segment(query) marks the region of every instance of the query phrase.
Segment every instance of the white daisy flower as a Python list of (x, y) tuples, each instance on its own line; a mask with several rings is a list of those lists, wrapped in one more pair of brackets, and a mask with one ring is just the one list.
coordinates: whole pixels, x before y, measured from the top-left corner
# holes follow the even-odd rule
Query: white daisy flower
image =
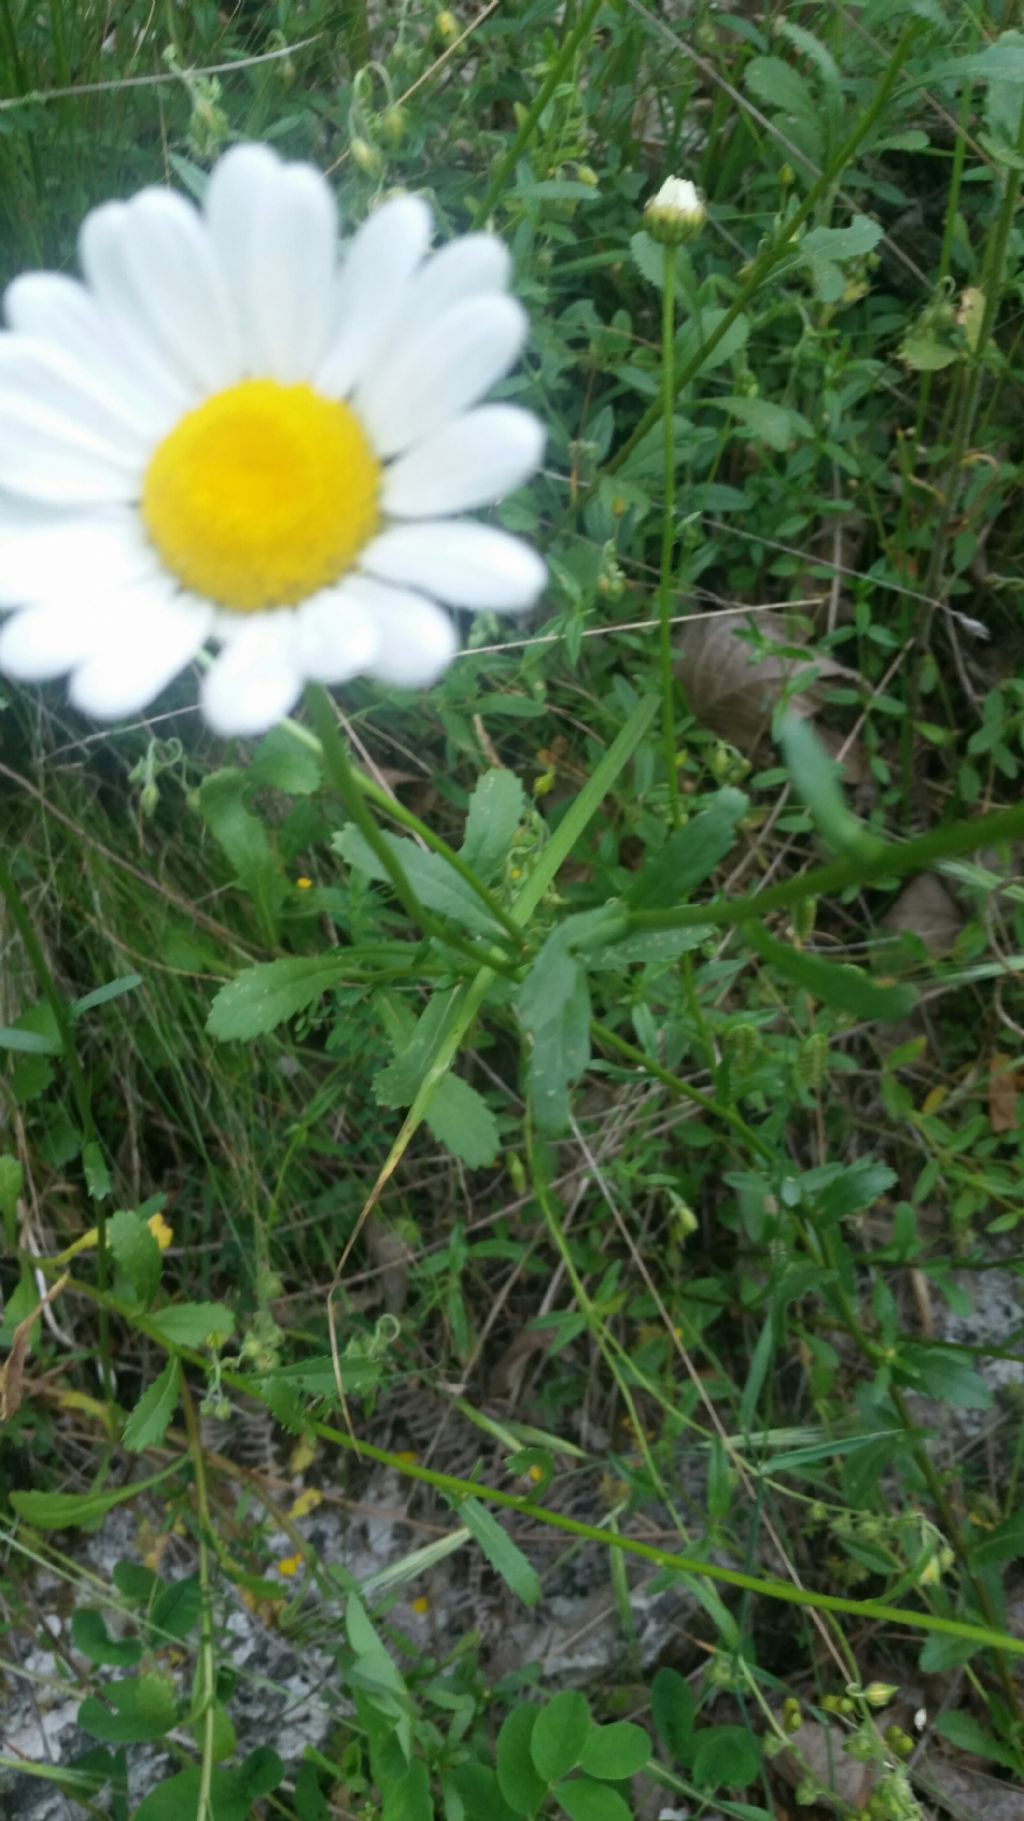
[(307, 680), (334, 685), (360, 674), (411, 687), (432, 684), (454, 657), (457, 636), (445, 606), (504, 612), (529, 608), (542, 590), (546, 570), (531, 546), (497, 528), (454, 516), (492, 503), (538, 469), (544, 438), (538, 419), (518, 406), (478, 402), (518, 359), (528, 325), (522, 307), (506, 294), (510, 259), (495, 237), (471, 233), (428, 256), (432, 218), (424, 201), (403, 195), (382, 204), (339, 254), (334, 198), (321, 174), (256, 145), (231, 149), (213, 171), (202, 210), (161, 187), (97, 208), (84, 219), (79, 246), (84, 283), (51, 272), (20, 276), (6, 292), (7, 330), (0, 332), (0, 607), (15, 609), (0, 630), (0, 670), (24, 681), (70, 674), (70, 700), (88, 714), (110, 719), (141, 711), (211, 639), (222, 647), (203, 681), (203, 710), (222, 735), (260, 733), (289, 712)]

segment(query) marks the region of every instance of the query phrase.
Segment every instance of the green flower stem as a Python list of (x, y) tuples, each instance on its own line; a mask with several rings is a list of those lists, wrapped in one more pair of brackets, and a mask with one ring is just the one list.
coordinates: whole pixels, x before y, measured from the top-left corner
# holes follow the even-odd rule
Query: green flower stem
[[(400, 862), (368, 808), (344, 740), (338, 728), (334, 705), (321, 685), (309, 685), (306, 694), (307, 706), (318, 737), (326, 774), (359, 831), (385, 871), (397, 898), (411, 919), (427, 936), (456, 950), (478, 968), (482, 959), (481, 950), (438, 921), (420, 902)], [(487, 964), (497, 972), (510, 973), (514, 971), (504, 957), (492, 953), (487, 956)]]
[(666, 771), (671, 824), (674, 829), (680, 828), (680, 803), (675, 734), (675, 692), (672, 665), (671, 627), (671, 590), (673, 571), (675, 499), (674, 370), (676, 247), (667, 243), (663, 248), (662, 373), (663, 457), (663, 488), (661, 566), (659, 596), (663, 755)]
[(660, 911), (634, 911), (626, 913), (628, 930), (688, 928), (707, 924), (719, 927), (737, 926), (817, 896), (823, 896), (876, 881), (928, 870), (937, 863), (1024, 835), (1024, 804), (960, 823), (908, 840), (880, 844), (875, 852), (832, 861), (782, 884), (733, 900), (693, 904)]
[[(417, 836), (433, 851), (443, 858), (473, 891), (487, 911), (506, 932), (518, 949), (522, 946), (522, 932), (509, 913), (492, 892), (457, 852), (418, 817), (392, 796), (371, 777), (356, 767), (350, 766), (351, 775), (359, 791), (377, 808), (409, 832)], [(322, 760), (323, 748), (320, 740), (300, 723), (288, 717), (280, 725)]]
[[(977, 1623), (901, 1607), (870, 1599), (860, 1601), (725, 1567), (717, 1563), (679, 1554), (581, 1521), (532, 1501), (524, 1496), (428, 1468), (315, 1419), (308, 1424), (312, 1434), (438, 1490), (459, 1502), (470, 1497), (528, 1515), (532, 1520), (584, 1540), (596, 1542), (681, 1574), (701, 1577), (768, 1598), (821, 1611), (846, 1614), (865, 1623), (883, 1623), (941, 1634), (1024, 1658), (1024, 1639)], [(95, 1287), (71, 1278), (66, 1291), (106, 1307), (167, 1353), (211, 1376), (214, 1368), (208, 1354), (168, 1342), (155, 1321)], [(231, 1368), (220, 1368), (219, 1382), (267, 1407), (269, 1400), (260, 1381)], [(59, 1271), (52, 1261), (36, 1261), (45, 1271)]]
[[(747, 278), (720, 322), (677, 375), (674, 382), (676, 395), (684, 389), (701, 369), (710, 354), (719, 345), (779, 260), (790, 250), (797, 231), (831, 191), (885, 109), (920, 24), (915, 20), (907, 25), (892, 56), (883, 79), (867, 109), (858, 118), (856, 126), (791, 216), (780, 226), (774, 238), (752, 264)], [(632, 433), (604, 466), (603, 475), (614, 474), (657, 422), (662, 407), (660, 401), (646, 411)], [(576, 505), (583, 504), (593, 490), (593, 486), (580, 494)]]
[(598, 1042), (658, 1080), (671, 1092), (692, 1102), (711, 1116), (721, 1120), (733, 1130), (747, 1148), (767, 1162), (777, 1163), (777, 1154), (733, 1108), (700, 1091), (666, 1069), (647, 1053), (636, 1047), (599, 1020), (593, 1019), (590, 1025), (591, 1032)]
[(199, 1657), (198, 1702), (193, 1718), (202, 1722), (200, 1787), (197, 1796), (196, 1821), (213, 1821), (212, 1798), (212, 1777), (214, 1765), (216, 1702), (216, 1663), (208, 1540), (213, 1531), (208, 1501), (203, 1444), (194, 1404), (183, 1372), (179, 1387), (195, 1481), (198, 1518), (197, 1540), (201, 1605), (201, 1628)]
[[(20, 890), (6, 859), (0, 850), (0, 890), (39, 987), (51, 1009), (60, 1039), (62, 1059), (67, 1069), (82, 1130), (83, 1146), (98, 1146), (89, 1086), (77, 1049), (73, 1022), (67, 1005), (58, 989)], [(100, 1199), (96, 1198), (97, 1262), (98, 1288), (105, 1292), (108, 1286), (109, 1262), (105, 1212)], [(101, 1377), (104, 1395), (110, 1401), (113, 1396), (109, 1327), (106, 1309), (101, 1305), (99, 1322)]]
[(565, 77), (573, 59), (592, 31), (603, 0), (589, 0), (573, 29), (566, 38), (512, 141), (497, 163), (490, 185), (473, 212), (472, 227), (479, 228), (486, 222), (530, 140), (546, 107)]

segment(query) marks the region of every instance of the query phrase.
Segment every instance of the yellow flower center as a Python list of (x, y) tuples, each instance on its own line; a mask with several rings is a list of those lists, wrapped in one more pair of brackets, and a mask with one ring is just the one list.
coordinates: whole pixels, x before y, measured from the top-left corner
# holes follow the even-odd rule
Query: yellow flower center
[(346, 572), (377, 527), (380, 469), (358, 419), (346, 405), (323, 399), (308, 386), (251, 378), (212, 396), (181, 419), (155, 450), (144, 477), (141, 512), (150, 536), (168, 568), (185, 586), (231, 610), (248, 612), (297, 603)]

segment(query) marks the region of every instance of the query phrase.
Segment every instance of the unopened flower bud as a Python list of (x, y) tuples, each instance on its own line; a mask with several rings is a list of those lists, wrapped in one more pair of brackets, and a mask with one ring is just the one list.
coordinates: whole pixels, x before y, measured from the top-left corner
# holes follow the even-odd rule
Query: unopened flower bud
[(369, 177), (378, 177), (383, 169), (383, 159), (380, 151), (366, 140), (360, 137), (354, 137), (351, 143), (351, 152), (353, 159), (359, 170)]
[(872, 1682), (863, 1689), (863, 1695), (866, 1702), (873, 1707), (885, 1707), (898, 1694), (899, 1690), (898, 1686), (879, 1682)]
[(706, 219), (705, 205), (695, 185), (688, 180), (670, 177), (663, 182), (659, 191), (647, 202), (644, 213), (644, 224), (651, 237), (665, 245), (678, 245), (695, 239), (700, 233)]

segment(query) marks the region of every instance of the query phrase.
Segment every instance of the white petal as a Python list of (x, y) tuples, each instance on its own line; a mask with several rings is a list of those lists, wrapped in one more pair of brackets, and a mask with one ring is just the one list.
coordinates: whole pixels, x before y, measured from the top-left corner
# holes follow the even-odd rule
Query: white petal
[(436, 317), (420, 332), (409, 338), (378, 366), (366, 384), (356, 393), (355, 406), (379, 455), (390, 456), (418, 442), (478, 400), (515, 362), (526, 336), (527, 320), (522, 307), (513, 299), (501, 295), (467, 299)]
[(428, 259), (409, 284), (402, 318), (419, 327), (452, 305), (472, 296), (506, 291), (511, 273), (511, 258), (503, 242), (493, 235), (482, 233), (470, 233), (453, 240)]
[(149, 386), (145, 365), (133, 365), (126, 347), (115, 342), (101, 308), (85, 286), (63, 274), (40, 272), (21, 275), (8, 288), (4, 299), (7, 318), (13, 330), (53, 347), (79, 362), (112, 398), (117, 398), (119, 414), (154, 440), (170, 429), (175, 414), (161, 394)]
[[(30, 601), (82, 599), (83, 594), (103, 595), (150, 574), (156, 577), (160, 568), (158, 556), (146, 538), (133, 510), (104, 510), (79, 517), (34, 507), (33, 503), (0, 501), (0, 606), (12, 606)], [(22, 516), (11, 510), (11, 505), (24, 507)]]
[(147, 459), (152, 441), (123, 413), (120, 396), (105, 385), (82, 359), (51, 345), (17, 333), (0, 333), (0, 418), (10, 406), (36, 407), (65, 419), (91, 439), (103, 444), (118, 461), (128, 460), (141, 469)]
[(382, 502), (385, 512), (404, 517), (422, 518), (465, 511), (493, 503), (535, 473), (542, 459), (545, 432), (537, 417), (513, 405), (487, 405), (460, 416), (400, 458), (385, 471)]
[(88, 615), (79, 601), (65, 599), (26, 608), (11, 615), (0, 628), (0, 672), (21, 681), (40, 681), (64, 674), (88, 655), (95, 637), (95, 627), (90, 626)]
[(123, 458), (67, 418), (28, 404), (6, 404), (0, 413), (0, 485), (29, 498), (61, 506), (101, 503), (126, 503), (138, 495), (141, 473), (139, 465)]
[(367, 672), (381, 681), (403, 687), (429, 688), (447, 669), (458, 649), (457, 633), (450, 616), (434, 602), (413, 591), (391, 587), (361, 575), (353, 575), (342, 584), (340, 592), (371, 619), (377, 634), (377, 654)]
[(338, 231), (335, 203), (327, 182), (310, 165), (285, 165), (264, 146), (241, 146), (227, 153), (219, 162), (210, 181), (205, 206), (212, 238), (242, 324), (247, 372), (288, 382), (308, 378), (318, 366), (327, 344), (332, 318)]
[(430, 211), (421, 199), (403, 195), (381, 205), (356, 232), (343, 265), (335, 313), (336, 331), (315, 380), (318, 389), (333, 397), (345, 397), (362, 376), (389, 337), (404, 304), (408, 282), (427, 249), (431, 228)]
[(253, 616), (227, 644), (204, 679), (201, 700), (207, 721), (221, 736), (252, 735), (266, 731), (290, 711), (299, 696), (303, 680), (293, 651), (294, 635), (291, 610)]
[(125, 265), (139, 311), (189, 379), (204, 390), (215, 390), (235, 382), (243, 371), (239, 330), (220, 265), (216, 259), (206, 226), (191, 203), (167, 189), (149, 188), (129, 202), (125, 239)]
[(132, 269), (131, 245), (134, 229), (132, 206), (113, 202), (98, 206), (85, 217), (79, 233), (79, 257), (82, 269), (110, 334), (124, 350), (131, 368), (144, 374), (147, 390), (169, 411), (179, 415), (196, 403), (199, 389), (168, 348), (137, 292)]
[(151, 703), (199, 651), (208, 633), (213, 610), (205, 604), (158, 589), (140, 589), (114, 602), (121, 624), (109, 630), (101, 645), (73, 673), (69, 687), (69, 699), (79, 710), (100, 719), (116, 719), (139, 712)]
[(338, 684), (368, 671), (377, 654), (380, 640), (372, 618), (359, 601), (343, 588), (332, 588), (315, 595), (301, 605), (294, 613), (295, 626), (294, 647), (297, 666), (304, 678), (329, 685)]
[(452, 605), (480, 610), (511, 611), (529, 608), (541, 593), (546, 579), (546, 567), (531, 545), (498, 529), (469, 522), (443, 521), (392, 527), (373, 540), (361, 554), (361, 567), (384, 580), (420, 588)]

